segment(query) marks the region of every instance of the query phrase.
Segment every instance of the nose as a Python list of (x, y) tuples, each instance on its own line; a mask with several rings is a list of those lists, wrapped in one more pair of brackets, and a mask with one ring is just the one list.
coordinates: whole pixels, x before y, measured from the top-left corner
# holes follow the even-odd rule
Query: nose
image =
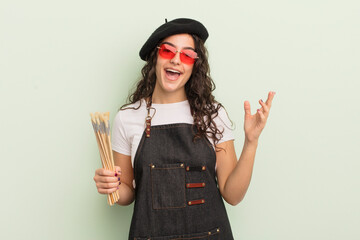
[(178, 50), (175, 55), (170, 61), (172, 63), (176, 65), (179, 65), (181, 61), (180, 58), (180, 53)]

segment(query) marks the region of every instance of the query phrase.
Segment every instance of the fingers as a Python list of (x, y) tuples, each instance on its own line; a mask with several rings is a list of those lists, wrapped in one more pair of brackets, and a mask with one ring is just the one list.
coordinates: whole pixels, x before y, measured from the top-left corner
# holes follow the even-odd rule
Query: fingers
[(98, 192), (101, 194), (109, 194), (114, 192), (117, 191), (118, 187), (117, 188), (113, 188), (109, 189), (98, 188)]
[(266, 117), (264, 113), (259, 109), (257, 109), (257, 113), (258, 113), (262, 121), (266, 121)]
[(268, 97), (266, 101), (266, 105), (270, 108), (272, 104), (272, 101), (275, 95), (275, 92), (274, 91), (270, 91), (268, 94)]
[(94, 181), (97, 183), (98, 182), (106, 183), (110, 183), (120, 181), (120, 177), (119, 176), (117, 177), (106, 177), (97, 175), (94, 177)]
[(117, 172), (112, 171), (102, 168), (96, 170), (95, 173), (94, 180), (99, 193), (104, 194), (106, 194), (111, 193), (116, 191), (121, 183), (121, 179), (120, 178), (121, 174), (121, 170), (119, 166), (115, 166), (115, 171)]
[(264, 103), (262, 99), (259, 100), (260, 105), (262, 106), (261, 111), (266, 116), (268, 115), (271, 107), (273, 98), (274, 98), (275, 92), (271, 91), (268, 93), (268, 97), (266, 102)]
[(97, 188), (100, 189), (98, 188), (104, 189), (108, 189), (117, 188), (120, 184), (120, 182), (116, 182), (108, 183), (107, 183), (100, 182), (96, 183)]
[[(270, 91), (268, 94), (268, 98), (267, 98), (266, 102), (263, 102), (262, 98), (261, 100), (260, 98), (259, 102), (262, 107), (260, 110), (266, 116), (267, 116), (270, 110), (274, 96), (275, 96), (275, 92), (274, 91)], [(251, 116), (251, 112), (250, 103), (247, 101), (245, 101), (244, 104), (245, 115), (247, 116)]]
[(267, 115), (269, 111), (269, 107), (264, 103), (262, 99), (260, 99), (259, 102), (262, 107), (260, 110), (260, 112), (261, 112), (266, 115)]
[(98, 169), (95, 171), (95, 175), (106, 176), (115, 176), (115, 177), (119, 174), (121, 174), (121, 170), (120, 167), (116, 166), (115, 167), (115, 172), (113, 171), (102, 168)]
[(245, 116), (251, 116), (251, 110), (249, 101), (245, 101), (244, 104)]

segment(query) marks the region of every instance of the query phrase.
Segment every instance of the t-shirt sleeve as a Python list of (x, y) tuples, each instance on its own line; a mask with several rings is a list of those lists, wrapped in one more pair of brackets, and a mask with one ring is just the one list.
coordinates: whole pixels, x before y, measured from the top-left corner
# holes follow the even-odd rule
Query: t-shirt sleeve
[(214, 118), (214, 123), (215, 121), (216, 125), (222, 134), (223, 135), (221, 139), (219, 140), (218, 144), (224, 142), (231, 140), (234, 140), (234, 136), (233, 127), (231, 122), (226, 111), (223, 107), (221, 107), (218, 112), (218, 116)]
[(124, 126), (122, 122), (122, 111), (119, 111), (116, 115), (114, 121), (113, 120), (112, 137), (112, 149), (117, 152), (125, 155), (130, 156), (131, 154), (131, 145), (126, 133)]

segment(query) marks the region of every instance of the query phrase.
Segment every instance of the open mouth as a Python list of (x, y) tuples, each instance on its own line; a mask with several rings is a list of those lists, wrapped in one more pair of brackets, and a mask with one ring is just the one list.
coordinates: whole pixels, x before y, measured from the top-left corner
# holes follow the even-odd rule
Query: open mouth
[(182, 73), (178, 71), (173, 69), (165, 69), (166, 75), (168, 79), (173, 80), (177, 80), (181, 74)]

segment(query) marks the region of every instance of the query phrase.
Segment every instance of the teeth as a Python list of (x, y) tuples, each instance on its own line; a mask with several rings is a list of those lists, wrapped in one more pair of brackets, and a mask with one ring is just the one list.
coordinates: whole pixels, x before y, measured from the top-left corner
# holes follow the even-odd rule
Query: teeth
[(166, 71), (174, 72), (175, 73), (179, 73), (180, 75), (180, 72), (172, 69), (166, 69)]

